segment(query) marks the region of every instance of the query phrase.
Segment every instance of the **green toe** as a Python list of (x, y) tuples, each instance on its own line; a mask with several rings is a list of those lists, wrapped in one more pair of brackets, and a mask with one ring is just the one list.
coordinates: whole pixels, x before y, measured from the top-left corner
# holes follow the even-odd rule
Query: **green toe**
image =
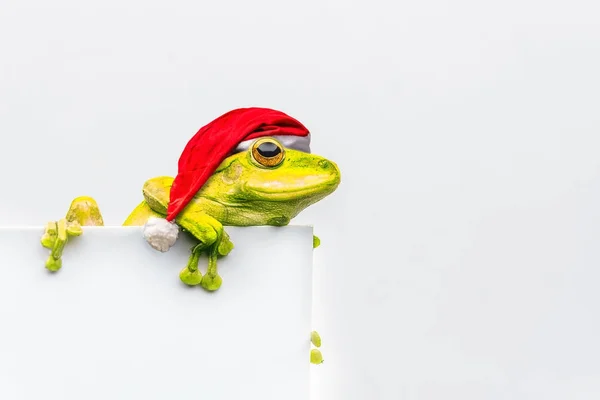
[(310, 355), (310, 362), (313, 364), (319, 364), (323, 363), (324, 359), (323, 361), (322, 353), (317, 349), (312, 349)]
[(189, 286), (194, 286), (199, 285), (202, 281), (203, 277), (199, 270), (191, 271), (188, 267), (184, 267), (181, 271), (179, 276), (181, 281), (185, 284)]
[(317, 347), (321, 347), (321, 338), (317, 331), (313, 331), (311, 334), (311, 341), (313, 345)]
[(56, 259), (51, 256), (47, 259), (46, 264), (46, 268), (51, 271), (54, 272), (58, 271), (62, 266), (62, 261), (60, 258)]
[(41, 241), (42, 246), (48, 249), (52, 249), (54, 247), (55, 239), (56, 241), (56, 236), (53, 236), (47, 233), (45, 233), (42, 238)]
[(202, 277), (202, 280), (200, 284), (203, 288), (209, 291), (215, 291), (219, 289), (222, 283), (222, 278), (218, 275), (211, 275), (207, 274)]
[(56, 222), (48, 222), (47, 226), (46, 226), (44, 234), (41, 239), (41, 242), (42, 246), (48, 249), (52, 249), (54, 246), (57, 236), (57, 226)]
[(68, 235), (73, 237), (82, 235), (83, 231), (81, 226), (78, 222), (74, 221), (67, 224), (67, 227), (66, 227)]
[(229, 236), (226, 235), (225, 234), (223, 238), (220, 242), (217, 248), (218, 254), (220, 256), (225, 256), (227, 255), (233, 250), (234, 246), (232, 242), (230, 241)]

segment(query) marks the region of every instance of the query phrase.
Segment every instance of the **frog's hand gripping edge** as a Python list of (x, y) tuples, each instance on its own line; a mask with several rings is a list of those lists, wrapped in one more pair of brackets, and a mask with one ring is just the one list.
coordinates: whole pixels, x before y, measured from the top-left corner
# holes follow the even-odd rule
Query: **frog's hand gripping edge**
[(62, 265), (62, 253), (69, 239), (75, 236), (79, 236), (83, 233), (82, 226), (103, 226), (103, 219), (98, 206), (95, 200), (86, 196), (74, 199), (71, 204), (65, 218), (55, 222), (49, 222), (46, 226), (44, 233), (41, 239), (42, 246), (51, 250), (50, 255), (46, 262), (46, 269), (54, 272), (59, 270)]
[(62, 266), (62, 259), (61, 259), (64, 248), (70, 237), (82, 235), (82, 230), (81, 226), (77, 221), (69, 222), (64, 218), (56, 222), (49, 222), (46, 227), (43, 235), (41, 241), (42, 246), (51, 250), (45, 265), (48, 270), (55, 272), (59, 270)]

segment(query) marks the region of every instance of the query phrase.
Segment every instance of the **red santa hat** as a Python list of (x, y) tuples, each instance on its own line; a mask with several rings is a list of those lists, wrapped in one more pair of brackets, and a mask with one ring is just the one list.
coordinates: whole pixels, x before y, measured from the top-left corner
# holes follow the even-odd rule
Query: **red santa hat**
[(150, 218), (144, 227), (144, 237), (154, 249), (165, 252), (176, 242), (179, 230), (174, 220), (203, 186), (223, 160), (235, 153), (246, 150), (255, 139), (267, 136), (276, 138), (286, 147), (310, 153), (310, 134), (307, 128), (298, 121), (280, 111), (266, 108), (237, 108), (217, 118), (202, 128), (192, 137), (181, 154), (178, 165), (178, 173), (172, 184), (166, 218)]

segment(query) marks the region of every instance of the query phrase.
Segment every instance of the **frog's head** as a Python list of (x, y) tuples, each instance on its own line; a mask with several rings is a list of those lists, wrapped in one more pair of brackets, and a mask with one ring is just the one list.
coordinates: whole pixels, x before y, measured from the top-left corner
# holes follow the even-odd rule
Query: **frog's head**
[(266, 214), (272, 214), (273, 218), (291, 219), (304, 209), (334, 192), (341, 181), (340, 171), (335, 163), (323, 157), (302, 151), (287, 148), (279, 141), (271, 137), (264, 137), (254, 141), (247, 150), (234, 154), (223, 161), (211, 179), (209, 186), (217, 188), (223, 203), (244, 208), (253, 207)]

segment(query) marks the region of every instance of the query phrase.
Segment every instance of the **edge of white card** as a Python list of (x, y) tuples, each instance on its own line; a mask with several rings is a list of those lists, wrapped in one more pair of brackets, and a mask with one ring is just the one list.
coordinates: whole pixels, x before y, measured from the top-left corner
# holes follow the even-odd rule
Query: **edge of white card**
[[(312, 299), (312, 226), (288, 226), (284, 227), (225, 227), (236, 247), (229, 255), (219, 260), (218, 268), (224, 282), (218, 292), (210, 293), (199, 287), (188, 287), (179, 281), (179, 272), (185, 265), (193, 242), (185, 235), (181, 235), (175, 246), (165, 253), (153, 250), (145, 241), (140, 227), (84, 227), (84, 235), (72, 239), (64, 249), (62, 269), (54, 274), (43, 268), (49, 252), (39, 244), (44, 227), (0, 227), (0, 242), (3, 263), (0, 268), (0, 399), (86, 400), (143, 398), (147, 400), (170, 399), (264, 399), (309, 400), (310, 365), (309, 361)], [(205, 272), (207, 259), (200, 260), (200, 271)]]

